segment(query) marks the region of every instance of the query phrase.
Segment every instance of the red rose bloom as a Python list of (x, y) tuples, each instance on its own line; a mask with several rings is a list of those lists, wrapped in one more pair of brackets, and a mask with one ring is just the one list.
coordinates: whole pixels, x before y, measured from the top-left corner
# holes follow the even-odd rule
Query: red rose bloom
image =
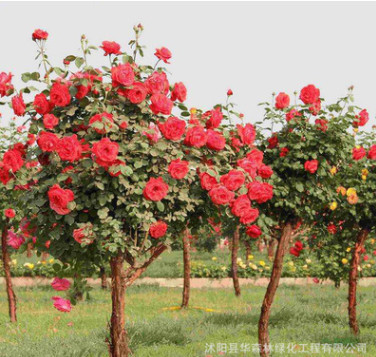
[(293, 255), (297, 257), (301, 256), (300, 255), (300, 250), (299, 250), (295, 247), (291, 247), (289, 251), (291, 255)]
[(110, 166), (116, 161), (119, 150), (119, 146), (118, 143), (114, 142), (107, 138), (103, 138), (98, 142), (96, 142), (93, 146), (92, 151), (95, 156), (95, 162), (101, 166), (105, 167), (105, 168)]
[(47, 40), (48, 36), (48, 32), (44, 31), (40, 29), (36, 29), (33, 33), (32, 35), (32, 39), (33, 41), (40, 40)]
[(290, 98), (286, 93), (280, 92), (276, 98), (276, 100), (275, 105), (276, 109), (280, 109), (281, 110), (288, 107), (290, 103)]
[(209, 191), (218, 184), (216, 178), (205, 172), (204, 173), (200, 173), (200, 179), (201, 187), (206, 190)]
[(20, 151), (16, 149), (11, 149), (6, 152), (5, 153), (3, 157), (3, 163), (4, 167), (7, 171), (11, 169), (14, 173), (18, 171), (23, 165), (24, 161), (22, 158), (22, 155)]
[(185, 131), (186, 125), (185, 121), (180, 119), (176, 117), (170, 117), (163, 123), (158, 123), (158, 126), (161, 132), (165, 138), (169, 140), (176, 141), (180, 140), (183, 135)]
[(155, 56), (160, 60), (161, 60), (166, 63), (170, 63), (168, 61), (171, 57), (172, 55), (170, 51), (167, 48), (163, 47), (159, 49), (156, 49)]
[(83, 149), (81, 144), (78, 140), (76, 135), (71, 135), (73, 136), (69, 136), (61, 138), (57, 144), (56, 149), (57, 152), (61, 160), (72, 162), (77, 161), (81, 158), (82, 150)]
[(68, 106), (71, 100), (71, 97), (68, 86), (65, 85), (58, 82), (55, 82), (52, 86), (50, 93), (50, 102), (55, 105), (61, 107), (63, 107)]
[(320, 90), (318, 89), (313, 85), (308, 85), (301, 90), (300, 96), (299, 98), (306, 104), (312, 104), (316, 103), (319, 99), (320, 95)]
[(253, 178), (255, 178), (257, 175), (257, 171), (259, 166), (255, 161), (245, 158), (237, 161), (237, 165), (242, 168)]
[(325, 119), (316, 119), (315, 122), (316, 126), (317, 124), (317, 129), (322, 131), (325, 132), (327, 131), (328, 127), (328, 121)]
[(104, 51), (105, 52), (104, 55), (114, 54), (117, 55), (121, 54), (120, 47), (120, 46), (118, 43), (109, 41), (103, 41), (102, 44), (102, 46), (100, 46)]
[(273, 170), (268, 166), (264, 164), (263, 164), (259, 167), (258, 171), (258, 175), (264, 179), (266, 179), (272, 176), (273, 172)]
[(6, 209), (5, 208), (4, 213), (5, 217), (10, 218), (10, 219), (15, 217), (15, 215), (16, 215), (14, 210), (10, 208)]
[(209, 129), (214, 129), (218, 127), (219, 127), (223, 118), (223, 114), (219, 108), (217, 108), (215, 109), (204, 113), (203, 118), (209, 118), (206, 122), (206, 128)]
[(315, 103), (311, 104), (313, 105), (309, 107), (310, 112), (314, 115), (317, 115), (321, 109), (321, 101), (319, 98)]
[(103, 128), (102, 129), (96, 128), (94, 126), (94, 130), (98, 133), (101, 134), (105, 134), (112, 128), (113, 124), (114, 123), (112, 114), (106, 113), (108, 112), (105, 112), (97, 114), (90, 118), (89, 122), (89, 126), (93, 126), (94, 123), (98, 122), (103, 124)]
[(150, 99), (151, 103), (150, 108), (155, 115), (156, 113), (156, 115), (160, 113), (166, 115), (170, 115), (173, 107), (173, 102), (166, 96), (162, 94), (153, 94)]
[(236, 127), (237, 127), (238, 134), (243, 144), (248, 145), (252, 145), (256, 137), (256, 131), (253, 125), (251, 124), (246, 124), (243, 128), (243, 126), (238, 124)]
[(56, 212), (61, 215), (65, 215), (70, 213), (72, 211), (68, 208), (68, 204), (74, 200), (74, 195), (72, 191), (68, 189), (63, 189), (57, 184), (56, 184), (50, 188), (48, 192), (48, 196), (50, 203), (50, 208)]
[(0, 181), (4, 184), (2, 185), (6, 185), (11, 179), (9, 171), (9, 169), (5, 168), (1, 162), (0, 163)]
[(11, 73), (7, 74), (5, 72), (1, 72), (0, 75), (0, 96), (2, 97), (7, 96), (12, 89), (13, 89), (13, 85), (11, 83), (12, 75)]
[(367, 123), (369, 119), (369, 115), (366, 109), (363, 109), (359, 114), (354, 117), (358, 120), (353, 122), (353, 126), (357, 127), (362, 126), (363, 126)]
[(247, 159), (253, 161), (257, 164), (258, 167), (260, 167), (263, 161), (263, 152), (257, 149), (252, 149), (250, 153), (247, 154)]
[(191, 127), (187, 130), (186, 135), (184, 142), (185, 145), (199, 148), (203, 146), (207, 143), (207, 134), (203, 127), (199, 125), (198, 125)]
[(40, 148), (43, 152), (52, 152), (56, 150), (57, 145), (59, 141), (59, 139), (55, 134), (47, 132), (41, 132), (37, 140), (37, 143)]
[(43, 115), (49, 113), (51, 109), (51, 106), (45, 95), (46, 94), (41, 93), (41, 94), (36, 95), (34, 99), (33, 106), (37, 113)]
[(259, 210), (254, 208), (249, 208), (242, 212), (242, 213), (240, 217), (240, 223), (245, 224), (249, 224), (253, 222), (258, 218), (259, 214)]
[(304, 169), (312, 174), (316, 172), (318, 168), (318, 160), (307, 160), (304, 165)]
[(226, 145), (226, 141), (222, 134), (213, 130), (209, 129), (207, 132), (207, 139), (206, 146), (210, 149), (217, 151), (218, 151), (222, 150), (225, 146)]
[(125, 97), (128, 98), (131, 103), (136, 104), (142, 103), (146, 98), (148, 91), (144, 84), (140, 82), (134, 82), (131, 89), (127, 89), (125, 92)]
[(333, 224), (329, 224), (327, 227), (327, 229), (329, 233), (334, 235), (334, 233), (335, 235), (337, 231), (337, 227)]
[(227, 174), (223, 175), (220, 179), (220, 181), (227, 189), (231, 191), (236, 191), (244, 184), (245, 180), (244, 172), (236, 170), (232, 170)]
[(250, 237), (255, 239), (259, 237), (262, 233), (261, 229), (256, 225), (252, 225), (248, 227), (247, 226), (246, 234)]
[(273, 196), (273, 186), (264, 182), (254, 181), (250, 183), (249, 183), (247, 187), (248, 189), (248, 196), (250, 200), (253, 200), (260, 204), (266, 202), (272, 198)]
[(182, 162), (180, 158), (179, 159), (171, 161), (171, 162), (168, 167), (168, 171), (171, 177), (175, 179), (183, 179), (187, 174), (189, 170), (189, 162), (187, 161), (183, 161)]
[(247, 195), (239, 195), (231, 204), (231, 210), (232, 214), (238, 217), (241, 217), (244, 213), (246, 211), (251, 208), (251, 203)]
[(289, 154), (289, 149), (287, 147), (283, 147), (282, 149), (281, 147), (280, 156), (280, 157), (284, 157), (287, 156), (288, 152)]
[(358, 147), (360, 148), (353, 148), (352, 155), (352, 156), (354, 160), (358, 161), (365, 157), (366, 156), (366, 152), (364, 148), (362, 147)]
[(12, 97), (12, 107), (15, 114), (15, 115), (19, 116), (23, 116), (25, 112), (26, 106), (24, 102), (22, 93), (19, 94), (19, 95)]
[(269, 143), (268, 147), (266, 148), (271, 149), (272, 149), (278, 146), (279, 143), (278, 138), (276, 135), (273, 135), (273, 136), (267, 139), (267, 140)]
[(160, 178), (150, 178), (145, 187), (143, 191), (143, 193), (144, 197), (148, 200), (155, 201), (159, 201), (161, 200), (167, 195), (169, 187), (164, 181), (163, 178), (159, 177)]
[(149, 94), (162, 94), (167, 95), (167, 94), (169, 90), (169, 82), (168, 82), (166, 74), (163, 72), (154, 72), (153, 74), (148, 77), (144, 83), (147, 89)]
[(187, 94), (187, 90), (185, 86), (182, 82), (177, 82), (179, 83), (175, 83), (174, 87), (171, 93), (171, 100), (173, 101), (180, 100), (178, 101), (183, 102), (186, 100)]
[(162, 221), (157, 221), (150, 226), (149, 231), (150, 236), (156, 239), (163, 237), (166, 234), (167, 230), (168, 227), (166, 223)]
[(113, 87), (124, 86), (131, 86), (134, 82), (135, 77), (133, 69), (129, 63), (125, 63), (127, 64), (121, 64), (115, 67), (112, 67), (111, 71), (112, 77), (112, 83)]
[(213, 188), (209, 191), (209, 195), (213, 203), (219, 205), (224, 205), (228, 203), (233, 200), (234, 196), (234, 193), (228, 190), (225, 186), (220, 185)]
[(59, 120), (55, 115), (51, 114), (45, 114), (43, 117), (43, 123), (46, 129), (50, 129), (51, 131), (57, 124), (58, 126)]
[(286, 113), (286, 121), (289, 122), (291, 120), (302, 116), (302, 115), (299, 111), (295, 109), (291, 109), (290, 111)]
[(369, 150), (368, 154), (368, 158), (372, 160), (376, 160), (376, 145), (372, 145)]

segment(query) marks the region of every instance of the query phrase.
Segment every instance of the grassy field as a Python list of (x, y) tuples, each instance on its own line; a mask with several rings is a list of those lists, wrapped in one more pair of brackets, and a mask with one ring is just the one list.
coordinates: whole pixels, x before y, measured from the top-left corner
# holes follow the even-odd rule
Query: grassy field
[[(172, 311), (163, 308), (177, 306), (182, 298), (180, 289), (169, 289), (152, 286), (131, 287), (127, 292), (127, 302), (126, 311), (128, 319), (127, 325), (132, 349), (136, 357), (203, 357), (207, 355), (218, 356), (217, 352), (205, 353), (206, 344), (226, 344), (229, 350), (231, 342), (240, 350), (241, 344), (257, 344), (257, 323), (260, 306), (265, 289), (260, 287), (251, 287), (244, 289), (241, 298), (235, 298), (232, 290), (192, 290), (191, 306), (209, 308), (215, 310), (210, 312), (196, 309)], [(13, 327), (7, 321), (7, 302), (3, 288), (0, 294), (0, 357), (41, 357), (106, 356), (106, 346), (104, 342), (107, 335), (107, 327), (110, 311), (110, 293), (97, 289), (93, 291), (91, 300), (85, 301), (74, 307), (71, 313), (64, 314), (52, 309), (51, 297), (56, 293), (49, 288), (20, 289), (17, 290), (19, 302), (19, 323)], [(376, 349), (374, 343), (376, 339), (376, 290), (372, 288), (359, 288), (359, 317), (362, 336), (358, 339), (351, 336), (348, 330), (346, 308), (346, 292), (344, 288), (337, 290), (330, 286), (313, 285), (302, 287), (281, 286), (273, 310), (270, 329), (272, 343), (309, 344), (304, 348), (309, 351), (310, 343), (331, 344), (366, 344), (367, 353), (357, 352), (351, 356), (376, 356)], [(293, 353), (274, 353), (273, 356), (343, 356), (349, 353), (321, 353), (302, 352), (301, 346)], [(231, 356), (257, 356), (256, 352), (239, 352), (225, 355)]]

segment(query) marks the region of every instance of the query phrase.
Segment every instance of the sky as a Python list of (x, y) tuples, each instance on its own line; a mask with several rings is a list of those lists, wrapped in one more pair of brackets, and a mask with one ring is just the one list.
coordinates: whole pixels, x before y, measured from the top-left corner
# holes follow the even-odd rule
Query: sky
[[(375, 46), (376, 22), (374, 18), (376, 3), (346, 2), (276, 2), (87, 2), (0, 2), (1, 25), (0, 56), (0, 72), (13, 72), (15, 86), (23, 85), (19, 78), (22, 73), (36, 71), (39, 63), (34, 60), (36, 53), (36, 44), (30, 39), (34, 29), (40, 28), (49, 32), (47, 51), (51, 62), (57, 66), (62, 66), (62, 60), (66, 55), (80, 53), (80, 35), (85, 34), (91, 43), (98, 46), (105, 40), (116, 41), (121, 44), (123, 50), (129, 50), (128, 43), (133, 37), (132, 27), (140, 22), (145, 28), (141, 43), (146, 46), (144, 63), (155, 63), (154, 50), (163, 46), (169, 48), (172, 53), (171, 65), (168, 66), (170, 82), (182, 81), (188, 89), (187, 105), (207, 109), (226, 100), (226, 92), (230, 87), (234, 93), (233, 100), (237, 105), (237, 111), (244, 113), (246, 122), (254, 122), (262, 119), (263, 110), (257, 103), (270, 101), (273, 92), (285, 92), (291, 95), (308, 84), (315, 84), (321, 91), (321, 96), (330, 102), (345, 95), (349, 86), (353, 85), (357, 105), (368, 109), (371, 119), (369, 125), (375, 124), (376, 106), (376, 55)], [(100, 49), (89, 61), (94, 65), (100, 64), (108, 65), (108, 60)], [(2, 125), (9, 121), (11, 112), (0, 108), (3, 114)]]

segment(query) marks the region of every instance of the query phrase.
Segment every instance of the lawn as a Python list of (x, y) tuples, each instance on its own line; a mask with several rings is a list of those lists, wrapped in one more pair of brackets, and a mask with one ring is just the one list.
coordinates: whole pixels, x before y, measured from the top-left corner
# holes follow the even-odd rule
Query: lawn
[[(218, 356), (217, 352), (205, 353), (205, 349), (211, 344), (221, 343), (230, 348), (230, 342), (240, 350), (242, 344), (257, 344), (257, 322), (261, 303), (265, 289), (261, 287), (249, 287), (243, 290), (242, 297), (236, 298), (231, 289), (214, 290), (206, 289), (192, 290), (191, 306), (209, 308), (215, 311), (208, 311), (196, 309), (172, 311), (163, 308), (177, 306), (181, 297), (181, 290), (177, 288), (170, 289), (153, 286), (141, 286), (128, 289), (126, 311), (128, 319), (127, 325), (132, 349), (136, 357), (203, 357), (207, 355)], [(19, 304), (18, 314), (19, 322), (14, 327), (7, 322), (7, 301), (3, 288), (0, 294), (0, 357), (91, 357), (107, 356), (104, 341), (107, 335), (106, 327), (110, 313), (110, 294), (99, 289), (93, 289), (91, 300), (85, 301), (74, 307), (71, 313), (64, 314), (52, 309), (51, 297), (57, 293), (48, 287), (31, 289), (21, 288), (17, 289)], [(306, 351), (313, 343), (328, 344), (367, 344), (367, 353), (357, 352), (351, 356), (376, 356), (374, 342), (376, 338), (376, 291), (373, 287), (359, 289), (359, 316), (361, 331), (361, 336), (358, 340), (350, 335), (347, 324), (346, 295), (345, 287), (336, 290), (333, 286), (285, 286), (281, 285), (272, 313), (270, 330), (272, 343), (301, 344), (295, 353), (275, 353), (274, 356), (343, 356), (349, 353), (321, 353), (302, 352), (302, 344), (307, 344)], [(251, 352), (240, 352), (227, 355), (252, 356), (258, 355)]]

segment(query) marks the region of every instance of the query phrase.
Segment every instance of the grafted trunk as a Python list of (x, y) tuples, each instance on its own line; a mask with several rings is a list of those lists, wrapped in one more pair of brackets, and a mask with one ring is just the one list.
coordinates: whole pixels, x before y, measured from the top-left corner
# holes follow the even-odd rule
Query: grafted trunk
[(354, 249), (353, 251), (351, 263), (349, 275), (348, 305), (349, 323), (351, 331), (355, 335), (359, 335), (359, 328), (357, 320), (356, 309), (356, 294), (357, 288), (358, 268), (360, 260), (360, 253), (364, 246), (365, 241), (369, 233), (368, 229), (362, 229), (358, 234)]
[(130, 353), (127, 336), (125, 329), (125, 293), (126, 283), (123, 265), (124, 261), (124, 255), (119, 251), (118, 255), (116, 257), (112, 257), (110, 261), (111, 271), (111, 279), (112, 313), (110, 323), (110, 330), (111, 340), (109, 345), (110, 357), (128, 357)]
[(249, 257), (251, 254), (251, 246), (249, 242), (250, 241), (245, 240), (244, 242), (245, 248), (245, 253), (246, 255), (245, 260), (247, 267), (249, 263), (250, 262)]
[(238, 272), (238, 267), (237, 263), (239, 244), (239, 226), (237, 226), (235, 231), (233, 235), (232, 244), (231, 266), (231, 271), (233, 282), (236, 297), (241, 295), (240, 285), (239, 283)]
[(13, 289), (11, 277), (10, 266), (10, 257), (9, 252), (7, 248), (7, 241), (8, 229), (6, 224), (3, 229), (2, 234), (2, 256), (3, 266), (5, 278), (9, 309), (9, 315), (11, 323), (17, 322), (16, 307), (16, 296)]
[(279, 240), (273, 264), (273, 268), (268, 286), (262, 305), (261, 309), (261, 313), (258, 325), (258, 334), (260, 349), (260, 357), (269, 357), (269, 349), (264, 347), (269, 345), (269, 336), (268, 327), (271, 310), (271, 306), (273, 302), (279, 283), (282, 271), (283, 265), (283, 260), (291, 237), (292, 231), (292, 225), (291, 221), (287, 221), (282, 230), (281, 236)]
[(189, 304), (190, 292), (190, 276), (191, 272), (190, 251), (189, 231), (188, 228), (184, 231), (183, 236), (183, 260), (184, 272), (183, 276), (184, 280), (183, 286), (182, 301), (181, 307), (183, 308), (187, 308)]
[(104, 291), (105, 290), (108, 288), (107, 280), (107, 276), (105, 270), (105, 268), (104, 267), (100, 267), (100, 273), (101, 283), (101, 287)]

